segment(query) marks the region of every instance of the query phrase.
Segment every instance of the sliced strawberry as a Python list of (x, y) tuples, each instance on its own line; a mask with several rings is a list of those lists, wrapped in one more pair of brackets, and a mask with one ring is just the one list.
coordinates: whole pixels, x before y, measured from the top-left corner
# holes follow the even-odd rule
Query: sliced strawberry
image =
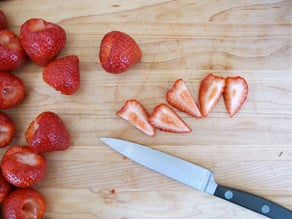
[(3, 203), (4, 199), (5, 200), (11, 189), (11, 185), (6, 181), (2, 175), (1, 170), (0, 171), (0, 204)]
[(208, 115), (216, 105), (223, 93), (225, 84), (225, 78), (211, 74), (209, 74), (201, 81), (199, 91), (199, 101), (200, 105), (201, 113), (203, 117), (207, 117)]
[(0, 109), (6, 109), (11, 108), (15, 106), (21, 102), (24, 96), (25, 87), (24, 86), (23, 81), (19, 78), (7, 72), (0, 72)]
[(167, 105), (163, 103), (155, 107), (149, 119), (150, 123), (155, 127), (163, 131), (165, 131), (177, 133), (187, 133), (192, 131), (191, 129), (176, 112)]
[(50, 112), (43, 112), (36, 117), (30, 124), (25, 133), (25, 135), (28, 145), (36, 151), (40, 153), (56, 151), (68, 149), (70, 145), (69, 133), (64, 123), (60, 117), (56, 113)]
[(10, 31), (6, 30), (2, 30), (1, 32), (0, 30), (0, 71), (11, 71), (16, 69), (22, 65), (25, 61), (26, 60), (26, 56), (21, 44), (20, 40), (16, 34)]
[(149, 123), (148, 118), (149, 120), (149, 115), (146, 110), (141, 103), (136, 100), (129, 100), (125, 102), (125, 103), (121, 108), (120, 110), (116, 112), (116, 114), (124, 119), (149, 136), (154, 136), (155, 134), (155, 130), (153, 126)]
[(61, 51), (65, 45), (66, 41), (66, 33), (62, 27), (54, 23), (48, 22), (42, 19), (37, 18), (33, 18), (28, 20), (21, 26), (20, 35), (21, 42), (24, 49), (28, 55), (32, 60), (34, 62), (38, 65), (43, 67), (47, 65), (56, 58)]
[(53, 61), (44, 68), (43, 73), (43, 80), (51, 86), (56, 90), (61, 92), (62, 94), (69, 95), (73, 94), (77, 91), (80, 86), (79, 60), (78, 56), (72, 55), (70, 55)]
[(226, 80), (226, 84), (223, 95), (225, 103), (226, 108), (231, 118), (232, 117), (239, 111), (237, 110), (239, 110), (246, 99), (248, 94), (248, 85), (246, 81), (243, 77), (237, 76), (235, 77), (227, 77)]
[(18, 188), (9, 195), (5, 200), (3, 208), (5, 219), (40, 219), (44, 218), (45, 213), (46, 209), (46, 201), (44, 197), (41, 193), (36, 190), (32, 188)]
[(192, 96), (185, 83), (182, 79), (177, 79), (179, 80), (176, 80), (172, 88), (167, 92), (166, 97), (167, 100), (169, 104), (178, 109), (189, 114), (190, 115), (199, 118), (203, 117), (202, 116), (198, 107)]
[(133, 38), (127, 34), (123, 32), (113, 31), (106, 34), (101, 41), (100, 50), (99, 56), (101, 65), (107, 72), (116, 74), (127, 71), (129, 68), (141, 60), (142, 52), (139, 46)]
[(0, 148), (4, 147), (10, 144), (15, 134), (15, 126), (13, 122), (9, 116), (5, 113), (4, 112), (0, 112)]
[(47, 169), (47, 162), (45, 158), (41, 155), (33, 151), (33, 149), (27, 146), (12, 146), (4, 153), (1, 165), (3, 177), (11, 184), (17, 187), (29, 187), (34, 185), (41, 181), (44, 177), (46, 173)]
[(7, 18), (5, 14), (1, 9), (0, 12), (0, 30), (8, 29), (7, 28)]

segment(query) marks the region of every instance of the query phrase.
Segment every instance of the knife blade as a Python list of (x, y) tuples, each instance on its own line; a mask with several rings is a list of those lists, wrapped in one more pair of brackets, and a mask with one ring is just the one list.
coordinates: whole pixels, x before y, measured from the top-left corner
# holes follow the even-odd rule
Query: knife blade
[(127, 141), (114, 138), (100, 138), (100, 140), (113, 149), (128, 158), (146, 167), (170, 178), (194, 188), (198, 190), (223, 199), (246, 208), (273, 219), (292, 219), (292, 211), (274, 202), (250, 193), (240, 190), (220, 185), (215, 182), (213, 172), (207, 169), (184, 160), (168, 154), (161, 152), (150, 147)]

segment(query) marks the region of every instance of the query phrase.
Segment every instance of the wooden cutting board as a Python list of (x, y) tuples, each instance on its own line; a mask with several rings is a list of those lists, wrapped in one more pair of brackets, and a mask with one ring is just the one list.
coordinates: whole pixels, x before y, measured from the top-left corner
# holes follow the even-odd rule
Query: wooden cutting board
[[(251, 192), (272, 200), (288, 208), (292, 208), (292, 177), (291, 164), (292, 152), (291, 111), (292, 107), (291, 94), (292, 88), (291, 65), (291, 1), (254, 0), (236, 1), (232, 0), (220, 1), (181, 0), (174, 1), (152, 0), (144, 1), (86, 0), (81, 1), (15, 0), (1, 1), (0, 7), (8, 16), (9, 28), (18, 34), (21, 24), (31, 17), (40, 17), (59, 24), (66, 30), (68, 39), (66, 46), (59, 57), (74, 54), (80, 57), (81, 83), (80, 91), (73, 96), (64, 96), (54, 90), (42, 81), (42, 69), (30, 62), (13, 73), (23, 79), (26, 86), (26, 95), (22, 104), (12, 110), (5, 110), (13, 119), (17, 126), (17, 133), (12, 144), (25, 145), (24, 133), (30, 122), (42, 111), (53, 111), (59, 114), (70, 131), (71, 145), (70, 150), (45, 154), (50, 165), (45, 179), (36, 187), (47, 199), (46, 219), (68, 218), (73, 219), (87, 218), (121, 219), (228, 218), (263, 218), (262, 216), (214, 197), (201, 193), (142, 167), (116, 153), (99, 141), (99, 137), (116, 137), (145, 144), (213, 170), (218, 183)], [(222, 99), (208, 117), (203, 119), (196, 119), (182, 113), (178, 112), (194, 131), (188, 134), (175, 134), (158, 131), (156, 136), (151, 138), (143, 134), (115, 115), (115, 113), (127, 99), (134, 98), (140, 101), (150, 113), (158, 103), (166, 102), (165, 94), (176, 79), (183, 78), (196, 100), (200, 81), (209, 72), (225, 77), (240, 75), (247, 79), (249, 86), (249, 94), (247, 100), (239, 112), (231, 119), (226, 112)], [(143, 57), (140, 63), (127, 72), (119, 75), (113, 75), (105, 72), (100, 65), (98, 57), (100, 42), (104, 34), (112, 30), (118, 30), (126, 32), (136, 39), (143, 52)], [(1, 149), (1, 155), (5, 149)]]

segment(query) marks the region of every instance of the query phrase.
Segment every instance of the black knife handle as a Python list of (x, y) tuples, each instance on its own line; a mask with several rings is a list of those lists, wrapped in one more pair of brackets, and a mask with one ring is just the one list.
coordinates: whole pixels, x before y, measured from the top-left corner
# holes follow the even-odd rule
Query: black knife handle
[(250, 193), (231, 188), (219, 185), (218, 185), (215, 191), (214, 195), (223, 199), (231, 202), (251, 210), (268, 217), (274, 219), (292, 219), (292, 213), (290, 210), (283, 207), (273, 202)]

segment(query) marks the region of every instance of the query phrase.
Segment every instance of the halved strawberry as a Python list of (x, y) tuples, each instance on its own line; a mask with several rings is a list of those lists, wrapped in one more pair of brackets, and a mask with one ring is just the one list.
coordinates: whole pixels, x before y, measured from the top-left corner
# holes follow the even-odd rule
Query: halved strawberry
[(199, 118), (203, 117), (202, 116), (198, 107), (192, 96), (185, 83), (182, 79), (177, 79), (174, 83), (172, 88), (167, 92), (166, 97), (167, 100), (169, 104), (178, 109), (189, 114), (190, 115)]
[(22, 65), (25, 62), (26, 58), (25, 52), (22, 47), (20, 40), (16, 34), (8, 30), (3, 30), (1, 31), (0, 32), (0, 71), (11, 71), (16, 69)]
[(0, 12), (0, 30), (8, 29), (7, 28), (7, 18), (5, 14), (1, 9)]
[(5, 113), (0, 111), (0, 148), (4, 147), (10, 144), (15, 134), (15, 126), (11, 118)]
[(129, 68), (141, 60), (142, 52), (139, 46), (133, 38), (127, 34), (123, 32), (117, 31), (111, 31), (104, 36), (101, 42), (100, 47), (100, 51), (99, 56), (101, 65), (107, 72), (116, 74), (127, 71)]
[(78, 56), (72, 55), (70, 55), (53, 61), (44, 68), (43, 73), (43, 80), (55, 89), (63, 94), (68, 95), (74, 94), (79, 89), (80, 85), (79, 59)]
[(69, 133), (64, 123), (60, 117), (56, 113), (47, 111), (40, 114), (31, 122), (25, 133), (25, 137), (29, 146), (39, 153), (49, 152), (63, 150), (67, 149), (70, 145)]
[(21, 26), (20, 35), (21, 43), (25, 51), (32, 60), (34, 62), (38, 65), (44, 67), (56, 58), (61, 51), (65, 45), (66, 41), (66, 34), (64, 29), (60, 26), (54, 23), (48, 22), (42, 19), (38, 18), (33, 18), (28, 20)]
[(132, 100), (125, 101), (125, 103), (121, 108), (120, 110), (116, 112), (116, 114), (124, 119), (149, 136), (154, 136), (156, 132), (155, 131), (154, 127), (149, 123), (148, 118), (149, 120), (149, 115), (144, 107), (141, 103), (136, 100)]
[(192, 131), (191, 129), (176, 112), (167, 105), (163, 103), (155, 107), (149, 119), (150, 123), (155, 127), (163, 131), (165, 131), (177, 133), (187, 133)]
[(203, 117), (207, 117), (208, 115), (216, 105), (223, 93), (225, 85), (225, 78), (211, 74), (209, 74), (201, 81), (199, 91), (199, 100), (201, 113)]
[(5, 219), (40, 219), (44, 218), (45, 213), (46, 209), (46, 201), (43, 195), (35, 189), (31, 188), (19, 188), (15, 190), (5, 199), (5, 201), (3, 207), (3, 208)]
[(16, 76), (11, 74), (7, 72), (0, 72), (0, 109), (6, 109), (11, 108), (15, 106), (21, 102), (24, 96), (25, 88), (22, 80)]
[(248, 92), (248, 85), (246, 81), (243, 77), (237, 76), (235, 77), (227, 77), (226, 80), (226, 84), (223, 95), (225, 103), (226, 108), (231, 118), (232, 117), (238, 112), (238, 111), (247, 98)]
[(5, 152), (3, 156), (1, 165), (3, 177), (11, 184), (17, 187), (29, 187), (34, 185), (41, 181), (44, 177), (46, 173), (47, 169), (47, 162), (45, 158), (41, 155), (33, 151), (33, 149), (27, 146), (12, 146)]
[(5, 200), (11, 189), (11, 185), (6, 181), (2, 175), (1, 170), (0, 171), (0, 204)]

